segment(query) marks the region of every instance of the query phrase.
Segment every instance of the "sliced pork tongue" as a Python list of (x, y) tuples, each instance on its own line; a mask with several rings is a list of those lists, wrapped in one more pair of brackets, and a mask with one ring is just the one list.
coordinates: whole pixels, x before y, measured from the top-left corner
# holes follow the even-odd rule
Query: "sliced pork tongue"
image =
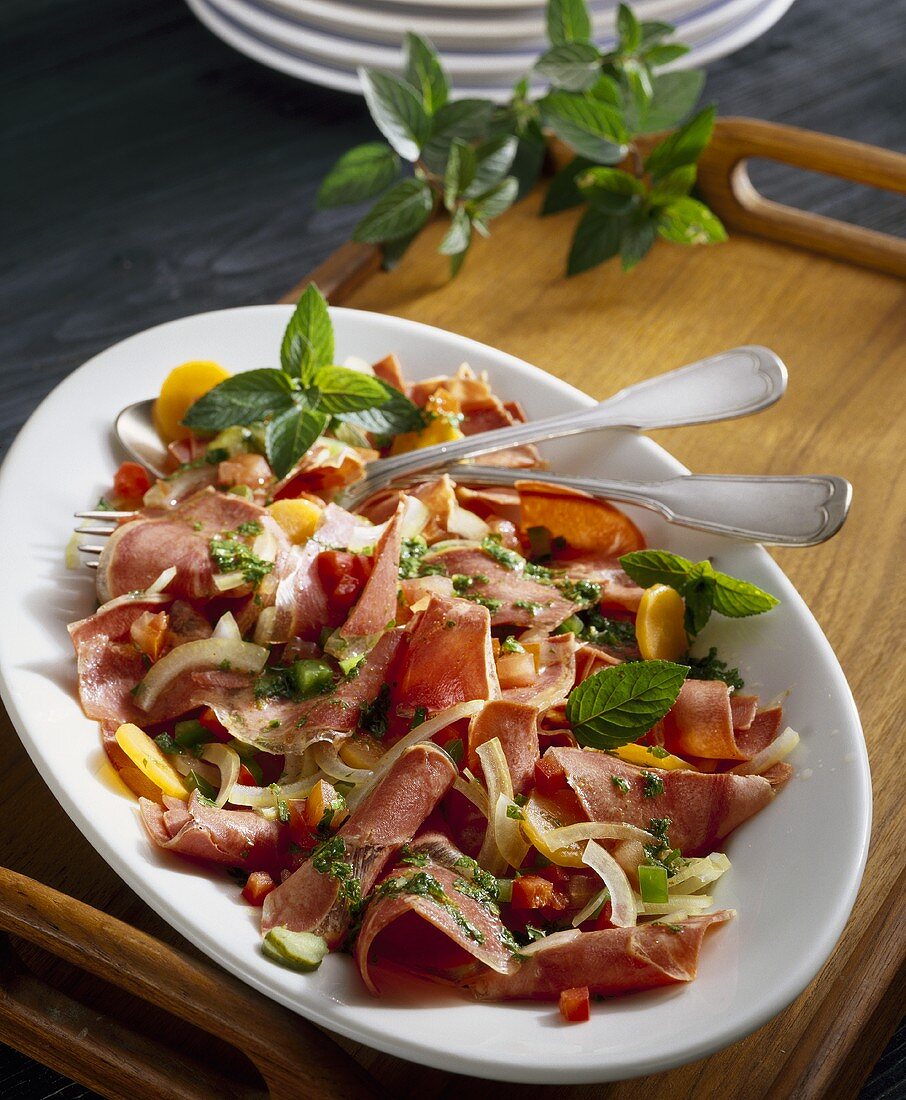
[[(643, 769), (623, 762), (607, 753), (581, 749), (555, 747), (547, 750), (543, 759), (560, 767), (569, 786), (574, 790), (590, 820), (610, 822), (622, 821), (647, 830), (652, 819), (670, 818), (669, 838), (671, 846), (680, 848), (684, 856), (705, 854), (739, 825), (771, 802), (774, 796), (770, 782), (763, 777), (718, 773), (708, 774), (684, 770)], [(663, 785), (661, 793), (646, 797), (645, 791)], [(624, 792), (614, 780), (623, 780), (630, 789)]]
[(532, 782), (535, 772), (535, 764), (539, 757), (538, 724), (538, 712), (534, 706), (502, 699), (489, 702), (471, 721), (468, 734), (468, 765), (476, 774), (481, 775), (481, 763), (476, 751), (478, 747), (498, 737), (509, 768), (515, 793), (524, 793)]
[[(342, 859), (350, 864), (362, 897), (368, 894), (388, 864), (404, 844), (410, 842), (453, 783), (456, 771), (448, 754), (429, 743), (414, 745), (404, 752), (335, 835), (343, 842), (344, 853)], [(309, 931), (323, 936), (331, 947), (340, 945), (350, 924), (349, 904), (341, 894), (339, 879), (316, 870), (312, 860), (308, 860), (266, 899), (262, 916), (262, 932), (281, 925), (295, 931)]]
[(703, 936), (710, 926), (729, 920), (735, 915), (731, 909), (688, 918), (676, 925), (649, 923), (630, 928), (616, 928), (554, 937), (509, 973), (484, 972), (465, 983), (480, 1000), (532, 999), (555, 1000), (563, 990), (586, 985), (593, 995), (612, 996), (695, 979)]
[(282, 836), (279, 824), (252, 812), (220, 809), (201, 802), (195, 790), (188, 801), (163, 795), (163, 806), (144, 797), (139, 800), (142, 819), (151, 840), (159, 847), (193, 859), (233, 866), (249, 871), (265, 869), (276, 873), (286, 855), (282, 848)]
[(224, 532), (236, 530), (242, 523), (257, 522), (271, 532), (280, 547), (288, 546), (285, 534), (263, 508), (234, 494), (222, 493), (208, 487), (169, 510), (165, 515), (139, 516), (117, 528), (108, 540), (100, 557), (97, 573), (98, 596), (103, 602), (122, 594), (146, 589), (166, 569), (172, 566), (178, 571), (166, 590), (170, 595), (192, 600), (208, 599), (218, 595), (210, 551), (210, 539)]

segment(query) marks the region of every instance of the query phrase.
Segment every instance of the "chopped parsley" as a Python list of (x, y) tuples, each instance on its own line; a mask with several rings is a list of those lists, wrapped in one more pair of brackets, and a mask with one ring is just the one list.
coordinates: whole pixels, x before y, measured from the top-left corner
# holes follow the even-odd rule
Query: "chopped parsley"
[(481, 549), (499, 564), (510, 570), (516, 570), (524, 567), (526, 563), (522, 555), (503, 546), (501, 536), (497, 534), (492, 534), (485, 537), (481, 544)]
[(249, 521), (239, 524), (236, 530), (237, 533), (245, 536), (257, 536), (263, 532), (263, 526), (257, 521)]
[(244, 543), (232, 534), (213, 537), (210, 541), (210, 555), (221, 573), (241, 572), (245, 581), (256, 585), (269, 573), (274, 569), (274, 563), (260, 558)]
[(517, 641), (513, 635), (508, 635), (500, 645), (501, 652), (506, 653), (522, 653), (526, 652), (525, 648)]
[(444, 750), (450, 757), (457, 766), (463, 758), (464, 750), (463, 742), (461, 738), (456, 738), (450, 740), (442, 746)]
[(394, 896), (404, 893), (429, 898), (442, 907), (454, 920), (460, 929), (474, 942), (481, 944), (485, 941), (483, 933), (465, 917), (460, 908), (449, 898), (440, 882), (427, 871), (419, 870), (407, 876), (397, 875), (384, 880), (375, 890), (373, 896), (378, 897)]
[(485, 608), (492, 614), (496, 613), (502, 606), (502, 600), (479, 596), (468, 596), (467, 598)]
[(511, 804), (507, 806), (506, 815), (509, 819), (519, 820), (524, 820), (524, 814), (517, 804)]
[(423, 560), (428, 551), (426, 540), (420, 536), (409, 538), (403, 538), (401, 547), (399, 569), (399, 579), (411, 579), (431, 575), (446, 575), (446, 568), (442, 562), (424, 562)]
[(577, 616), (584, 625), (578, 636), (581, 640), (619, 650), (634, 647), (636, 643), (636, 639), (634, 623), (629, 619), (612, 618), (604, 615), (596, 608), (592, 608)]
[(390, 701), (390, 684), (383, 683), (375, 699), (369, 702), (363, 703), (360, 708), (359, 726), (378, 740), (385, 736), (388, 726), (388, 719), (387, 714)]
[(601, 586), (593, 581), (585, 580), (573, 580), (567, 577), (555, 583), (564, 598), (574, 603), (586, 606), (596, 605), (600, 602), (602, 591)]
[(426, 866), (429, 860), (427, 853), (420, 851), (414, 851), (407, 845), (402, 845), (400, 862), (404, 864), (421, 867)]
[(659, 776), (644, 770), (641, 774), (644, 781), (643, 797), (648, 798), (657, 797), (664, 793), (664, 782)]
[(520, 599), (513, 602), (514, 608), (521, 609), (528, 611), (533, 617), (540, 613), (542, 609), (542, 604), (536, 601), (524, 599)]
[(679, 659), (679, 663), (686, 665), (690, 668), (689, 679), (724, 681), (732, 689), (741, 690), (744, 686), (744, 682), (740, 675), (739, 669), (728, 667), (727, 662), (718, 658), (716, 647), (711, 647), (706, 656), (694, 657), (687, 653)]
[(611, 780), (612, 785), (618, 790), (623, 793), (628, 793), (630, 789), (630, 783), (624, 776), (612, 775)]
[(674, 874), (683, 863), (680, 849), (670, 847), (669, 831), (672, 821), (668, 816), (664, 818), (652, 818), (649, 822), (648, 831), (655, 836), (656, 840), (643, 846), (649, 865), (661, 867), (667, 872), (668, 876)]
[(282, 794), (281, 789), (277, 783), (270, 783), (269, 788), (273, 794), (275, 807), (277, 814), (277, 818), (281, 824), (288, 824), (290, 820), (289, 806)]
[(488, 583), (489, 579), (487, 575), (482, 573), (470, 574), (455, 574), (451, 577), (455, 595), (464, 596), (477, 584), (484, 584)]
[(361, 885), (354, 873), (351, 863), (345, 858), (346, 854), (345, 844), (342, 837), (335, 835), (318, 844), (312, 852), (311, 861), (316, 872), (327, 875), (338, 882), (338, 895), (347, 905), (352, 913), (356, 913), (362, 908)]
[(273, 666), (266, 669), (257, 679), (254, 686), (254, 693), (257, 700), (269, 698), (282, 698), (297, 701), (305, 700), (330, 691), (334, 688), (333, 672), (325, 662), (313, 659), (301, 659), (288, 666)]
[(410, 725), (410, 730), (415, 729), (425, 721), (427, 717), (427, 709), (423, 706), (418, 706), (415, 710)]

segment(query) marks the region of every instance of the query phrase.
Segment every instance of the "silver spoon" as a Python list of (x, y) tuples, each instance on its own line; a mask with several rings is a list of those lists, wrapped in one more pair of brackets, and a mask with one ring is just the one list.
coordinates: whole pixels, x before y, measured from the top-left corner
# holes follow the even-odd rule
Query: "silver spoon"
[[(777, 355), (764, 347), (745, 346), (711, 357), (627, 387), (595, 406), (480, 434), (369, 463), (364, 478), (343, 493), (337, 502), (350, 509), (393, 479), (521, 444), (540, 442), (605, 428), (653, 429), (713, 422), (749, 415), (773, 405), (786, 391), (787, 370)], [(153, 423), (151, 399), (126, 406), (115, 419), (115, 433), (125, 451), (157, 476), (164, 476), (166, 454)]]
[[(769, 545), (805, 547), (829, 540), (844, 524), (851, 503), (852, 487), (846, 479), (830, 475), (777, 476), (681, 475), (658, 482), (636, 482), (567, 476), (541, 471), (465, 465), (448, 470), (457, 483), (475, 486), (509, 486), (517, 483), (538, 482), (577, 489), (597, 498), (634, 504), (656, 511), (675, 524)], [(408, 481), (430, 478), (426, 473)]]

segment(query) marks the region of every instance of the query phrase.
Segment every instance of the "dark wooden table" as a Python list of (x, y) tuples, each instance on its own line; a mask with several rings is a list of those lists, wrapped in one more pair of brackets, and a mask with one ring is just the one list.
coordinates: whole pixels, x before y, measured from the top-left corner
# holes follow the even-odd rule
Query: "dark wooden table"
[[(5, 165), (0, 177), (0, 197), (7, 224), (3, 262), (5, 323), (0, 328), (0, 455), (42, 397), (73, 368), (110, 343), (153, 324), (196, 311), (276, 299), (347, 237), (356, 219), (356, 211), (316, 213), (313, 199), (319, 181), (340, 152), (373, 133), (360, 99), (293, 81), (243, 58), (209, 35), (178, 0), (7, 0), (0, 8), (0, 30), (7, 54), (0, 76)], [(725, 114), (754, 115), (906, 150), (906, 91), (902, 8), (888, 0), (802, 0), (761, 40), (710, 68), (707, 93)], [(842, 185), (830, 178), (765, 167), (755, 169), (755, 179), (768, 195), (874, 228), (906, 236), (906, 213), (902, 199)], [(0, 1097), (90, 1097), (89, 1091), (0, 1046)], [(903, 1058), (906, 1042), (902, 1028), (864, 1088), (863, 1100), (904, 1096)]]

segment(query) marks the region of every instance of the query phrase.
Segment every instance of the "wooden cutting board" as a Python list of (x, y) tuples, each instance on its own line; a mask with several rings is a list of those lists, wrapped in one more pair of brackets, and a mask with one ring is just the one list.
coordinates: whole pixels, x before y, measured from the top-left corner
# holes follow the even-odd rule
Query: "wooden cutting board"
[(856, 908), (834, 954), (805, 993), (757, 1033), (708, 1059), (662, 1074), (618, 1084), (553, 1088), (483, 1082), (412, 1065), (325, 1034), (255, 993), (201, 957), (125, 887), (70, 823), (38, 778), (4, 713), (0, 727), (6, 765), (0, 778), (2, 861), (0, 872), (0, 930), (0, 1039), (111, 1096), (260, 1096), (339, 1098), (407, 1094), (417, 1088), (424, 1100), (533, 1098), (635, 1100), (655, 1094), (672, 1098), (853, 1097), (902, 1015), (906, 929), (900, 776), (905, 742), (900, 715), (906, 671), (901, 570), (906, 392), (906, 244), (768, 203), (750, 189), (743, 159), (763, 155), (906, 193), (906, 157), (750, 120), (722, 120), (702, 168), (702, 191), (734, 232), (724, 246), (683, 250), (663, 243), (629, 276), (612, 264), (568, 281), (562, 274), (574, 212), (540, 220), (538, 193), (494, 223), (493, 240), (477, 243), (457, 281), (447, 282), (445, 260), (435, 252), (443, 227), (431, 226), (392, 276), (380, 274), (372, 250), (348, 244), (311, 276), (335, 303), (407, 317), (462, 333), (528, 360), (599, 398), (630, 383), (737, 344), (762, 342), (778, 352), (791, 370), (788, 395), (767, 413), (734, 423), (656, 433), (654, 437), (696, 472), (838, 472), (855, 485), (849, 524), (831, 543), (806, 551), (777, 551), (775, 557), (809, 603), (841, 660), (861, 712), (873, 775), (875, 803), (871, 852)]

